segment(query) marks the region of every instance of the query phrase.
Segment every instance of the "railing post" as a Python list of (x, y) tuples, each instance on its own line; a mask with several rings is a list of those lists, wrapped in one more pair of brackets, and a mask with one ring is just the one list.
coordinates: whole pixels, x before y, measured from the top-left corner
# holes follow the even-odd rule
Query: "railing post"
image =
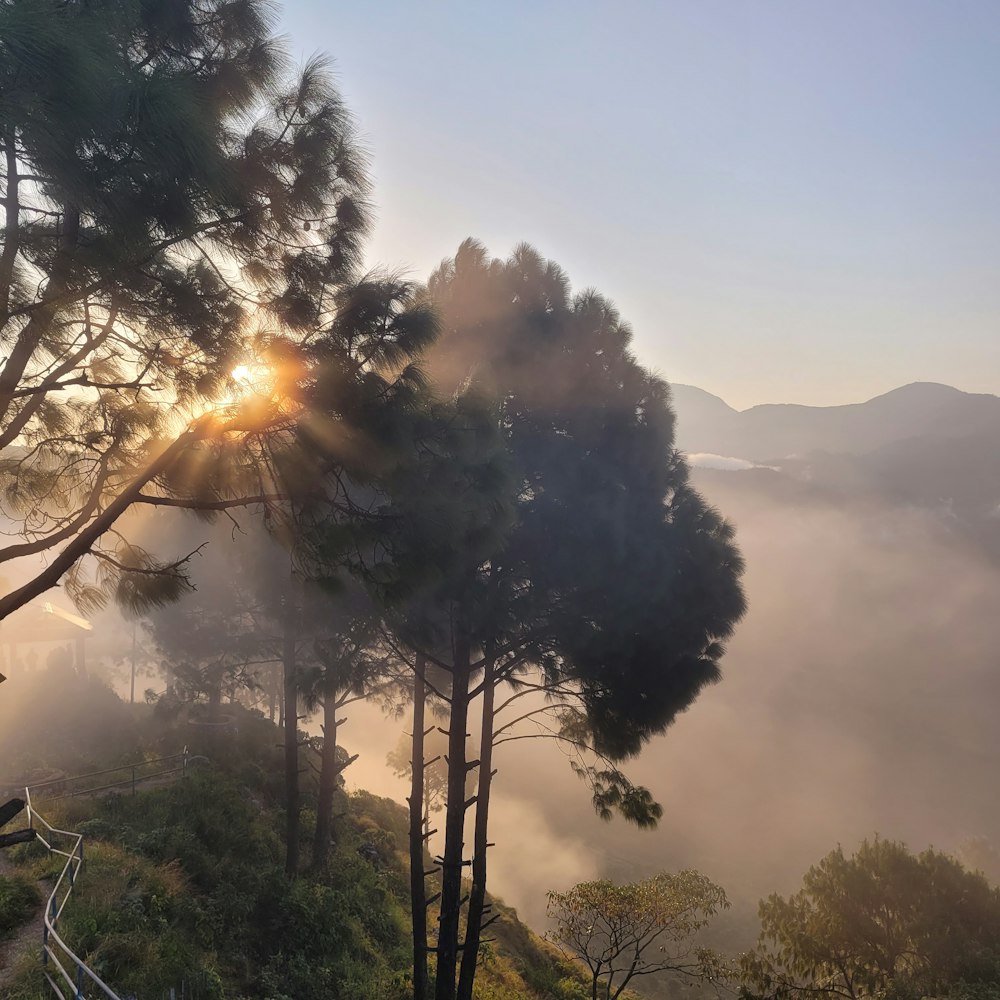
[(136, 768), (133, 764), (132, 769), (132, 794), (134, 798), (136, 791)]
[(77, 968), (76, 996), (76, 1000), (86, 1000), (83, 990), (84, 977), (83, 974), (83, 966), (78, 963)]
[(185, 744), (183, 748), (182, 759), (182, 777), (186, 777), (186, 771), (188, 759), (188, 748)]

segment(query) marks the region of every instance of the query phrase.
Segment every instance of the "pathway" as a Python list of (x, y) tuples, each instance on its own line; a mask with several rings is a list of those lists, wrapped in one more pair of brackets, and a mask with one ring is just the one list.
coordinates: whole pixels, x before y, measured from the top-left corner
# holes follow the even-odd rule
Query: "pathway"
[[(12, 979), (18, 958), (25, 952), (40, 951), (43, 929), (44, 899), (48, 894), (41, 883), (38, 885), (40, 901), (32, 918), (14, 932), (14, 936), (0, 942), (0, 996), (4, 995), (7, 987)], [(18, 870), (0, 850), (0, 875), (10, 875)]]

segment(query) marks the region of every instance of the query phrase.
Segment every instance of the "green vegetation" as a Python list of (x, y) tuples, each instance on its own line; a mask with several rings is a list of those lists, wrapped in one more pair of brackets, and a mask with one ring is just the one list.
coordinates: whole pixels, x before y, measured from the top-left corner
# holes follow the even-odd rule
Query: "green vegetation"
[(22, 875), (16, 874), (11, 876), (0, 876), (0, 939), (5, 938), (31, 918), (40, 902), (40, 894), (35, 884)]
[[(40, 803), (44, 814), (56, 824), (85, 833), (86, 866), (60, 924), (62, 936), (121, 996), (161, 997), (172, 987), (195, 1000), (258, 998), (269, 1000), (318, 1000), (339, 997), (363, 1000), (402, 1000), (412, 995), (406, 810), (400, 804), (363, 792), (343, 796), (334, 825), (334, 841), (325, 865), (291, 881), (285, 875), (279, 753), (274, 725), (233, 705), (239, 720), (238, 733), (216, 745), (212, 766), (193, 768), (188, 778), (130, 795)], [(578, 1000), (581, 982), (567, 962), (520, 924), (513, 911), (501, 906), (495, 940), (483, 954), (481, 998)], [(39, 878), (45, 885), (61, 865), (36, 842), (6, 852), (18, 873), (0, 883), (0, 927), (17, 925), (37, 911)], [(40, 1000), (47, 995), (35, 954), (19, 963), (9, 994), (11, 1000)], [(135, 714), (144, 716), (146, 737), (158, 742), (171, 736), (171, 722), (157, 722), (148, 706), (135, 706)], [(303, 826), (315, 824), (316, 788), (305, 786)], [(8, 904), (7, 885), (17, 889)]]
[(774, 894), (759, 905), (762, 930), (759, 946), (743, 960), (742, 977), (747, 997), (798, 998), (821, 992), (850, 998), (887, 997), (902, 1000), (942, 996), (1000, 996), (1000, 892), (981, 875), (967, 872), (954, 857), (929, 849), (915, 856), (901, 843), (876, 838), (863, 843), (853, 856), (846, 856), (839, 846), (806, 873), (802, 890), (787, 899)]
[[(408, 844), (411, 818), (401, 804), (367, 793), (338, 790), (328, 859), (320, 866), (306, 853), (303, 876), (285, 876), (282, 747), (274, 723), (233, 703), (234, 729), (191, 747), (211, 758), (211, 765), (193, 765), (187, 778), (124, 796), (38, 802), (54, 824), (86, 834), (86, 865), (60, 924), (65, 938), (121, 995), (157, 1000), (174, 988), (193, 1000), (311, 1000), (341, 997), (364, 1000), (409, 1000), (413, 997)], [(730, 986), (748, 999), (795, 1000), (818, 991), (855, 1000), (915, 1000), (926, 995), (961, 1000), (996, 1000), (1000, 973), (1000, 891), (941, 852), (910, 853), (902, 844), (876, 839), (850, 855), (838, 848), (807, 872), (802, 890), (789, 898), (773, 896), (761, 903), (762, 942), (739, 962), (719, 936), (711, 942), (728, 960), (701, 950), (705, 920), (726, 905), (723, 890), (695, 872), (662, 875), (631, 885), (591, 882), (552, 896), (553, 938), (573, 953), (572, 928), (596, 931), (574, 961), (531, 933), (508, 907), (494, 899), (480, 952), (474, 995), (479, 1000), (577, 1000), (617, 993), (625, 978), (588, 974), (584, 965), (607, 927), (619, 953), (640, 945), (637, 968), (681, 965), (704, 979), (732, 966)], [(93, 679), (57, 684), (57, 673), (45, 672), (11, 681), (15, 711), (48, 691), (52, 716), (70, 720), (69, 706), (108, 707), (117, 724), (100, 733), (86, 717), (62, 739), (27, 744), (38, 773), (69, 764), (68, 755), (85, 747), (88, 764), (106, 766), (174, 750), (194, 731), (170, 704), (125, 706)], [(5, 851), (14, 871), (0, 880), (0, 935), (8, 935), (34, 916), (62, 862), (36, 841)], [(30, 948), (7, 973), (3, 995), (14, 1000), (44, 1000), (37, 947)], [(654, 972), (626, 987), (657, 998), (677, 996), (678, 976)], [(315, 829), (318, 781), (303, 779), (303, 843), (309, 845)], [(962, 848), (982, 868), (993, 859), (992, 845), (981, 841)], [(119, 724), (138, 742), (123, 753)], [(439, 910), (431, 904), (427, 925), (436, 926)]]
[(584, 963), (591, 973), (591, 997), (595, 1000), (618, 1000), (634, 978), (670, 972), (688, 977), (692, 982), (707, 982), (718, 978), (723, 964), (719, 956), (696, 944), (695, 935), (721, 910), (730, 907), (724, 890), (699, 872), (685, 871), (674, 874), (663, 872), (636, 883), (618, 886), (604, 879), (580, 884), (563, 893), (549, 892), (548, 914), (555, 920), (554, 941)]

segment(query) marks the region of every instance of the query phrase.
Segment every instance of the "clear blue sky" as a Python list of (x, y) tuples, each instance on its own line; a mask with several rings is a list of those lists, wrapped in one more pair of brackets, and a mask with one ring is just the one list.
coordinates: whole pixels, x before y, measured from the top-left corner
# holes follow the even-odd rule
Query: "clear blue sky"
[(371, 258), (421, 277), (472, 234), (499, 256), (525, 240), (564, 266), (576, 287), (595, 286), (613, 299), (633, 325), (640, 358), (672, 381), (695, 383), (741, 407), (764, 401), (855, 402), (912, 380), (943, 381), (971, 391), (1000, 392), (1000, 3), (956, 0), (686, 0), (682, 2), (480, 2), (285, 0), (281, 21), (296, 59), (326, 50), (373, 156), (378, 220)]

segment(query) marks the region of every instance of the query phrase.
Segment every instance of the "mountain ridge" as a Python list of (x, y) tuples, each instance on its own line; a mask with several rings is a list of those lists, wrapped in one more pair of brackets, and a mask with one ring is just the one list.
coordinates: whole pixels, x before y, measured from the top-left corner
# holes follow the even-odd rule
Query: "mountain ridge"
[(736, 457), (755, 462), (773, 462), (817, 452), (862, 455), (914, 438), (955, 438), (994, 432), (1000, 435), (1000, 396), (984, 393), (968, 393), (940, 382), (913, 382), (859, 403), (818, 406), (789, 403), (762, 403), (741, 411), (733, 408), (722, 399), (695, 386), (680, 384), (671, 386), (677, 418), (678, 446), (684, 451)]
[(918, 380), (888, 390), (858, 402), (829, 404), (825, 405), (787, 402), (772, 402), (758, 403), (740, 410), (728, 403), (720, 396), (702, 388), (688, 383), (671, 382), (670, 387), (673, 394), (679, 389), (683, 394), (692, 393), (718, 404), (724, 409), (733, 413), (742, 414), (755, 410), (774, 407), (789, 408), (799, 408), (811, 410), (828, 410), (861, 407), (892, 397), (898, 398), (902, 395), (917, 392), (944, 390), (949, 397), (985, 397), (991, 399), (1000, 399), (1000, 394), (969, 392), (942, 382)]

